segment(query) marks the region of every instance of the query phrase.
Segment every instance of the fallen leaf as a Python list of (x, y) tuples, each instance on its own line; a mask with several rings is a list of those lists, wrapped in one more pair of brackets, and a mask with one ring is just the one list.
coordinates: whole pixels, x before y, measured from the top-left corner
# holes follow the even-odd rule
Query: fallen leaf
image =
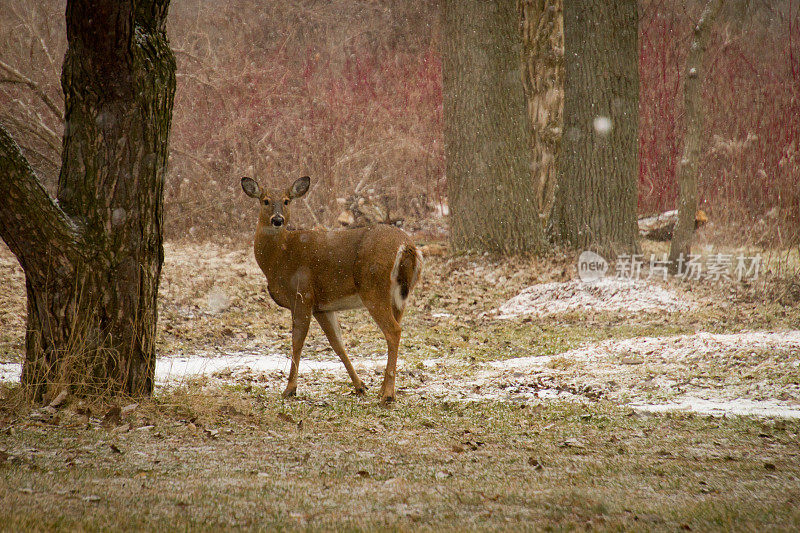
[(230, 416), (239, 416), (244, 414), (233, 406), (229, 404), (223, 404), (219, 409), (220, 414)]
[(113, 453), (121, 454), (123, 453), (120, 448), (113, 443), (110, 443), (109, 446)]
[(49, 407), (57, 408), (67, 399), (68, 392), (65, 388), (50, 402)]
[(134, 411), (140, 405), (137, 403), (131, 403), (121, 408), (121, 416), (125, 416)]
[(292, 416), (288, 414), (282, 412), (277, 414), (279, 419), (292, 424), (295, 424), (296, 422)]
[(38, 421), (42, 422), (52, 419), (52, 415), (42, 410), (32, 412), (29, 416), (29, 418), (34, 421)]
[(114, 433), (124, 433), (130, 431), (131, 427), (130, 424), (125, 424), (121, 425), (111, 430)]
[(538, 459), (532, 456), (528, 458), (528, 464), (534, 468), (535, 470), (539, 470), (543, 469), (543, 465), (540, 463)]
[(121, 418), (121, 409), (117, 406), (112, 406), (107, 412), (103, 418), (102, 423), (103, 426), (107, 427), (119, 425)]

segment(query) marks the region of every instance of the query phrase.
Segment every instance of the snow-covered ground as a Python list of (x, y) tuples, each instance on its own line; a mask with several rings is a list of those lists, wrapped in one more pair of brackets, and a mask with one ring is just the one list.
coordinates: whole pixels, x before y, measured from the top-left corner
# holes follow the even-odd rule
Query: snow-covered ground
[(661, 311), (672, 312), (689, 310), (694, 304), (686, 297), (664, 287), (643, 281), (627, 281), (607, 277), (591, 283), (584, 282), (577, 280), (539, 284), (527, 288), (518, 295), (505, 302), (497, 311), (497, 318), (506, 319), (521, 316), (534, 316), (539, 317), (575, 311), (618, 312), (634, 312)]
[[(461, 360), (433, 358), (413, 367), (400, 360), (398, 384), (402, 395), (461, 401), (484, 401), (488, 400), (538, 402), (556, 398), (577, 402), (607, 400), (647, 412), (684, 411), (718, 415), (800, 418), (800, 381), (790, 379), (776, 380), (770, 376), (800, 376), (800, 330), (758, 331), (729, 334), (698, 333), (690, 335), (612, 339), (589, 344), (557, 355), (522, 357), (498, 361), (468, 364)], [(158, 358), (156, 366), (156, 380), (159, 386), (170, 386), (200, 376), (225, 382), (252, 381), (280, 391), (291, 364), (285, 354), (238, 353)], [(300, 360), (300, 389), (317, 395), (335, 378), (338, 384), (349, 380), (340, 361), (332, 353), (322, 360), (317, 354)], [(353, 357), (354, 366), (368, 384), (377, 385), (385, 360), (380, 357)], [(0, 381), (19, 380), (19, 364), (1, 364)]]
[[(200, 354), (192, 356), (166, 356), (157, 359), (155, 373), (156, 383), (160, 385), (169, 385), (179, 383), (200, 376), (212, 376), (224, 374), (227, 378), (241, 372), (261, 373), (274, 372), (289, 372), (290, 360), (287, 355), (271, 354), (260, 354), (236, 352), (228, 354)], [(312, 360), (304, 357), (300, 364), (300, 373), (317, 371), (332, 372), (345, 371), (340, 360)], [(0, 381), (11, 382), (20, 380), (21, 365), (14, 363), (0, 363)], [(360, 365), (361, 369), (377, 367), (378, 361), (362, 360)]]

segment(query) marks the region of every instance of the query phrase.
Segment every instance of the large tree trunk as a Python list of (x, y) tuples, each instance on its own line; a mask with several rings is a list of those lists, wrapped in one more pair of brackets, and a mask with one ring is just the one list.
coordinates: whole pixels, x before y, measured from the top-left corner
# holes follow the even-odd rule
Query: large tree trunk
[(610, 255), (636, 250), (637, 226), (636, 222), (638, 154), (638, 103), (639, 99), (637, 5), (636, 0), (622, 0), (615, 2), (596, 0), (574, 0), (564, 3), (564, 41), (565, 75), (564, 130), (559, 158), (559, 173), (553, 224), (556, 238), (568, 246), (580, 249), (594, 248)]
[(164, 31), (169, 0), (132, 1), (69, 0), (66, 11), (68, 48), (62, 72), (66, 123), (57, 201), (50, 199), (6, 132), (0, 132), (0, 192), (11, 198), (0, 214), (2, 236), (19, 260), (25, 272), (28, 298), (26, 353), (21, 381), (39, 398), (51, 386), (69, 385), (80, 392), (91, 393), (109, 390), (139, 395), (152, 392), (155, 365), (156, 299), (163, 257), (162, 236), (162, 200), (175, 81), (175, 62)]
[(696, 214), (698, 205), (698, 180), (700, 157), (702, 144), (703, 112), (702, 103), (703, 60), (709, 37), (711, 24), (722, 4), (722, 0), (710, 0), (706, 5), (699, 20), (694, 29), (684, 77), (684, 102), (687, 127), (684, 140), (683, 155), (678, 170), (679, 197), (678, 202), (678, 219), (674, 229), (669, 256), (671, 273), (677, 273), (682, 263), (681, 259), (689, 256), (694, 235)]
[(451, 247), (456, 250), (470, 250), (506, 253), (540, 251), (543, 246), (541, 229), (530, 166), (530, 124), (528, 120), (521, 76), (521, 38), (516, 0), (445, 0), (443, 8), (443, 74), (446, 168), (450, 217)]
[(519, 0), (523, 29), (523, 81), (532, 128), (532, 137), (531, 141), (533, 180), (536, 196), (536, 205), (545, 226), (553, 210), (557, 180), (557, 160), (563, 126), (563, 86), (564, 80), (563, 53), (563, 21), (562, 0)]

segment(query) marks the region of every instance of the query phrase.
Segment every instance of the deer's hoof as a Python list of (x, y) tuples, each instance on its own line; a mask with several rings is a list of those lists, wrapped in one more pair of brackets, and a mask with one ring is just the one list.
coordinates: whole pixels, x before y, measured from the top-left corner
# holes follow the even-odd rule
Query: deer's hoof
[(381, 404), (385, 406), (387, 406), (395, 402), (395, 398), (394, 394), (383, 394), (381, 397)]
[(296, 386), (292, 387), (288, 387), (283, 391), (282, 396), (285, 399), (293, 397), (297, 396), (296, 395)]

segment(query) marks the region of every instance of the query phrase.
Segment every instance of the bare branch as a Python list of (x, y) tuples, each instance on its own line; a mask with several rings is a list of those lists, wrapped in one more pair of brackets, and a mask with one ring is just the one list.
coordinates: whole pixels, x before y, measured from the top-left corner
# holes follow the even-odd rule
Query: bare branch
[(64, 115), (60, 108), (53, 101), (41, 88), (38, 83), (25, 76), (20, 72), (4, 62), (0, 60), (0, 70), (11, 76), (11, 78), (4, 78), (0, 81), (23, 84), (29, 87), (35, 95), (39, 97), (45, 104), (48, 108), (60, 121), (64, 121)]
[(81, 255), (84, 248), (82, 234), (77, 224), (60, 209), (44, 188), (20, 150), (19, 146), (5, 129), (0, 125), (0, 197), (4, 199), (0, 206), (0, 236), (16, 256), (27, 276), (44, 278), (55, 269), (62, 272), (69, 271), (71, 263)]
[(60, 154), (61, 148), (61, 141), (58, 135), (40, 120), (36, 121), (22, 120), (11, 114), (1, 114), (0, 118), (4, 121), (12, 124), (19, 129), (26, 131), (37, 137), (58, 154)]
[(183, 150), (173, 147), (171, 149), (171, 153), (185, 157), (193, 162), (210, 174), (214, 174), (214, 170), (209, 164), (193, 154)]

